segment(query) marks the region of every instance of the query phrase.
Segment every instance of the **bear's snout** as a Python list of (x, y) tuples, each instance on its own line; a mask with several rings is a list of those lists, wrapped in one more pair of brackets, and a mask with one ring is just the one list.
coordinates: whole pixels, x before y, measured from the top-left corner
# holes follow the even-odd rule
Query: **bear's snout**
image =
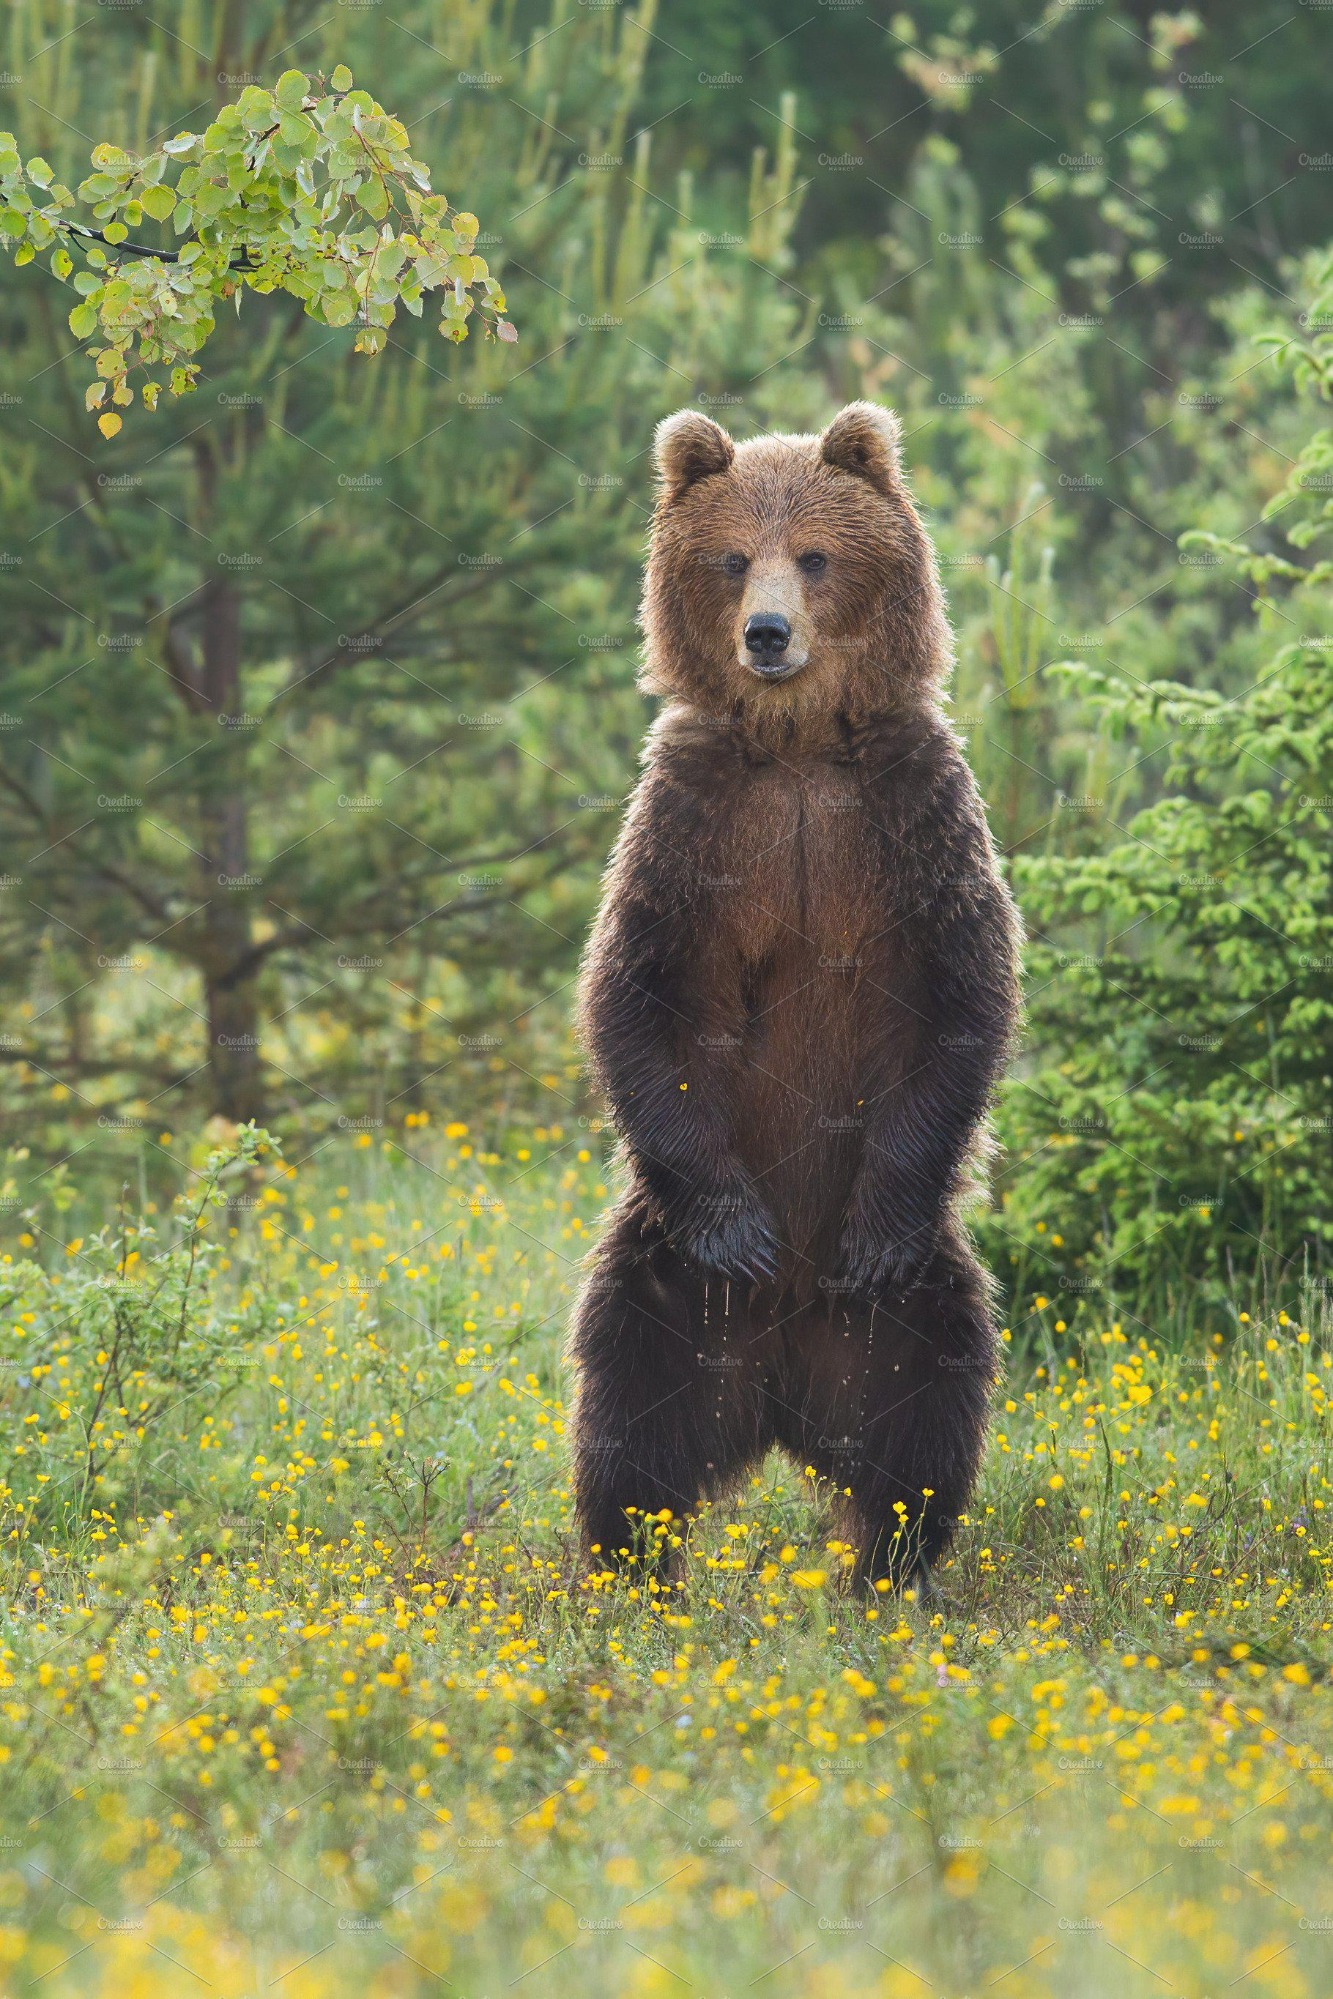
[(785, 681), (810, 662), (812, 633), (802, 580), (795, 564), (784, 555), (759, 556), (750, 566), (733, 633), (736, 662), (765, 682)]
[(783, 676), (793, 670), (793, 663), (786, 657), (791, 638), (791, 623), (785, 615), (776, 611), (764, 611), (748, 616), (744, 626), (744, 642), (749, 658), (748, 662), (754, 670), (767, 677)]

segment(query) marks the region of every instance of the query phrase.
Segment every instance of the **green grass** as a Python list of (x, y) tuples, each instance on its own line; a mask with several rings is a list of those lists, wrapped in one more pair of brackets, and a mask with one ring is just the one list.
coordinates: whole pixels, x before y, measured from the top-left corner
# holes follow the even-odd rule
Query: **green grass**
[(560, 1128), (477, 1134), (417, 1125), (329, 1147), (293, 1173), (272, 1158), (214, 1168), (227, 1207), (207, 1205), (206, 1146), (191, 1151), (176, 1214), (119, 1214), (79, 1237), (53, 1212), (10, 1232), (0, 1342), (7, 1461), (0, 1952), (10, 1990), (62, 1995), (564, 1993), (1052, 1995), (1255, 1992), (1315, 1996), (1333, 1989), (1333, 1739), (1328, 1357), (1320, 1322), (1252, 1325), (1174, 1353), (1132, 1323), (1071, 1340), (1045, 1312), (1001, 1385), (982, 1485), (931, 1606), (848, 1590), (825, 1499), (799, 1467), (775, 1460), (687, 1536), (678, 1584), (582, 1572), (569, 1503), (561, 1342), (580, 1257), (607, 1196), (606, 1164)]

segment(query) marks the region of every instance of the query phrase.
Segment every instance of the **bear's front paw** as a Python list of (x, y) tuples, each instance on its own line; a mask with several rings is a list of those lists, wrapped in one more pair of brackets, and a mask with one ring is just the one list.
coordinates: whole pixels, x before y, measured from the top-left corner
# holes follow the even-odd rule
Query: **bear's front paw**
[(842, 1243), (841, 1277), (853, 1290), (867, 1297), (906, 1292), (911, 1289), (929, 1259), (933, 1245), (930, 1233), (924, 1228), (891, 1240), (868, 1240), (858, 1232), (846, 1231)]
[(740, 1199), (730, 1196), (695, 1204), (685, 1225), (675, 1232), (677, 1244), (690, 1259), (715, 1275), (752, 1283), (774, 1275), (778, 1265), (778, 1241), (770, 1218), (755, 1196)]

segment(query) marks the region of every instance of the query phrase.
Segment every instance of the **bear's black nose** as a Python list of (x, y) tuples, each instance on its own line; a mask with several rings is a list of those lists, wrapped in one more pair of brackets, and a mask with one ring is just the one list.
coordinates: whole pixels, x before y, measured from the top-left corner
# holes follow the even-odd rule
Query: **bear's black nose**
[(787, 618), (776, 611), (752, 614), (745, 622), (744, 637), (746, 648), (753, 656), (752, 663), (759, 672), (767, 672), (779, 663), (791, 639), (791, 627)]

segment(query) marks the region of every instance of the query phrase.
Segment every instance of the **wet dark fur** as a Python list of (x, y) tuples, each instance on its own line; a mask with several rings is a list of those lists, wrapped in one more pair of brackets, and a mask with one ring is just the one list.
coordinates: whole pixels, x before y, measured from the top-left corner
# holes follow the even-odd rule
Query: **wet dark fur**
[[(626, 1508), (682, 1514), (727, 1488), (774, 1443), (847, 1493), (845, 1529), (865, 1573), (903, 1579), (941, 1552), (974, 1485), (998, 1355), (985, 1278), (956, 1210), (1016, 1014), (1017, 925), (970, 772), (937, 704), (951, 649), (932, 553), (903, 483), (889, 416), (854, 404), (822, 439), (766, 439), (736, 448), (704, 418), (679, 419), (658, 446), (663, 480), (645, 588), (646, 684), (667, 697), (614, 858), (581, 983), (581, 1031), (622, 1140), (628, 1183), (593, 1259), (577, 1309), (571, 1346), (579, 1377), (574, 1436), (576, 1501), (586, 1542), (609, 1558), (632, 1539)], [(720, 560), (732, 548), (792, 560), (812, 545), (828, 553), (827, 577), (807, 593), (815, 641), (809, 665), (788, 683), (766, 687), (733, 658), (737, 585)]]

